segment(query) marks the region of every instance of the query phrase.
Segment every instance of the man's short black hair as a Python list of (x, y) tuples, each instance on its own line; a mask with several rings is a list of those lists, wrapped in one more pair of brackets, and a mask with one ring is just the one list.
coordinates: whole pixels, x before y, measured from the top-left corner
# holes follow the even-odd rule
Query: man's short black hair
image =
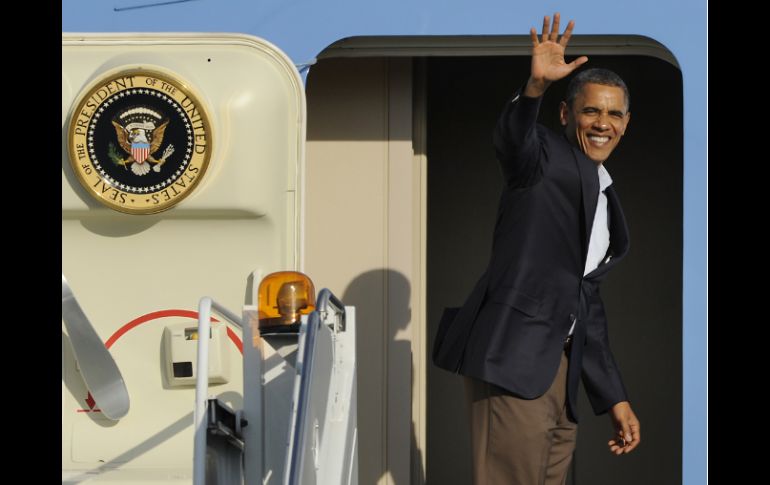
[(582, 89), (585, 84), (590, 83), (619, 87), (623, 90), (626, 103), (626, 110), (628, 113), (630, 106), (630, 96), (629, 91), (625, 83), (619, 75), (607, 69), (601, 68), (592, 68), (580, 72), (571, 80), (567, 88), (566, 102), (569, 107), (572, 107), (575, 98)]

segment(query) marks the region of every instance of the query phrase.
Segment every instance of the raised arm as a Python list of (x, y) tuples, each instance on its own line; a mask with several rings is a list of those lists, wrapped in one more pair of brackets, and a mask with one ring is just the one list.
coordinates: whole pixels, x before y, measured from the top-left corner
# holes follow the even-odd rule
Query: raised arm
[(504, 179), (508, 187), (515, 188), (530, 186), (539, 180), (542, 168), (540, 140), (536, 124), (541, 97), (551, 83), (565, 77), (588, 60), (584, 55), (570, 63), (565, 62), (564, 53), (574, 27), (574, 21), (570, 21), (560, 41), (558, 37), (560, 17), (556, 12), (552, 28), (548, 16), (544, 17), (542, 39), (538, 39), (535, 29), (531, 29), (530, 33), (533, 44), (530, 76), (524, 88), (517, 90), (512, 99), (506, 105), (498, 121), (493, 137), (493, 141)]

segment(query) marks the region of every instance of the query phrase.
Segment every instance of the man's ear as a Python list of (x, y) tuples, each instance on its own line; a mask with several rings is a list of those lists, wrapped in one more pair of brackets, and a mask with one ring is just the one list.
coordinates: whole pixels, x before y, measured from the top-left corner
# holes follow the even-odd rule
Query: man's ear
[(560, 122), (562, 126), (566, 126), (568, 124), (569, 110), (567, 105), (565, 101), (562, 101), (559, 106), (560, 114)]

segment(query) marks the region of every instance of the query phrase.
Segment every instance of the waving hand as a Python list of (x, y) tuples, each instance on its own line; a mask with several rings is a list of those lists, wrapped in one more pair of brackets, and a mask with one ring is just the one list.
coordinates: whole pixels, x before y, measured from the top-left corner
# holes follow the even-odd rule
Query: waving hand
[(571, 37), (574, 26), (574, 21), (570, 20), (563, 34), (559, 40), (560, 13), (555, 13), (553, 26), (551, 28), (549, 16), (544, 16), (542, 38), (538, 38), (537, 33), (534, 27), (529, 31), (533, 45), (531, 64), (531, 74), (524, 95), (531, 97), (541, 96), (552, 82), (562, 79), (588, 60), (587, 56), (582, 56), (569, 63), (565, 63), (564, 54), (567, 45)]

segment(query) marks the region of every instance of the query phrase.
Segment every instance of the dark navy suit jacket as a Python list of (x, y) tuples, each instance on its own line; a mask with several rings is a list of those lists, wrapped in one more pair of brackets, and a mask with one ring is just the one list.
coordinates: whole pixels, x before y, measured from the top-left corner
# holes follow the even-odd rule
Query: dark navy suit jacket
[(489, 265), (462, 307), (445, 309), (433, 348), (433, 362), (441, 368), (490, 382), (528, 400), (546, 393), (556, 376), (565, 340), (573, 321), (577, 317), (569, 360), (568, 382), (568, 408), (572, 419), (577, 422), (577, 390), (581, 376), (595, 414), (606, 413), (613, 404), (629, 399), (609, 345), (607, 322), (598, 285), (609, 270), (627, 253), (629, 245), (628, 231), (618, 198), (612, 184), (606, 191), (610, 229), (610, 261), (583, 276), (589, 239), (598, 200), (599, 184), (596, 164), (563, 136), (536, 123), (541, 99), (524, 97), (522, 88), (506, 105), (494, 131), (494, 143), (505, 183), (499, 204)]

